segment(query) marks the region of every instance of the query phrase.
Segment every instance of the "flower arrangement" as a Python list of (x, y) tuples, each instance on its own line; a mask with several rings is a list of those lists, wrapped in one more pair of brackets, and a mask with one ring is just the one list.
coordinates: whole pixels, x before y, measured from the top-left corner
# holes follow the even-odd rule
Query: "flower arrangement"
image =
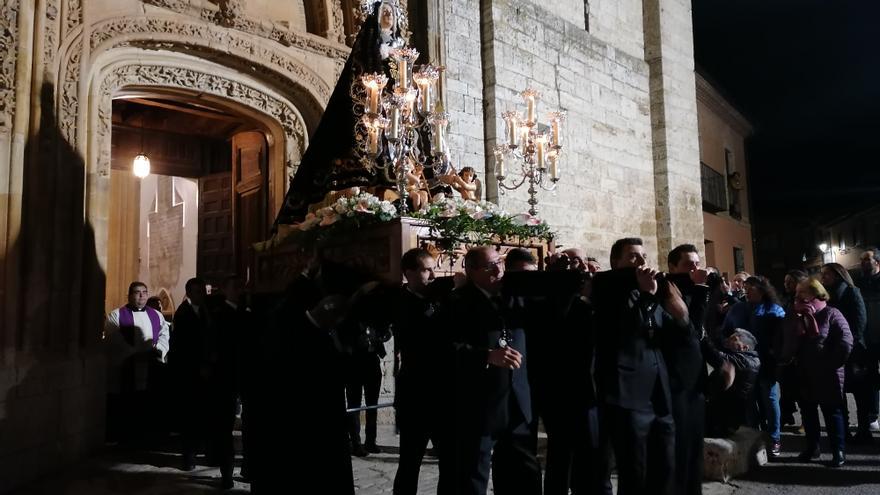
[(429, 205), (427, 209), (414, 215), (429, 222), (433, 234), (440, 240), (440, 248), (451, 252), (462, 245), (484, 245), (499, 241), (507, 241), (513, 239), (523, 240), (533, 238), (551, 240), (555, 235), (546, 223), (527, 213), (513, 215), (506, 212), (493, 203), (483, 201), (479, 202), (457, 198), (448, 198)]
[[(522, 240), (536, 238), (550, 240), (555, 236), (546, 223), (528, 213), (513, 215), (506, 213), (493, 203), (472, 201), (459, 198), (447, 198), (428, 205), (427, 209), (413, 214), (414, 217), (425, 221), (436, 239), (437, 247), (449, 254), (465, 246), (482, 245), (514, 239)], [(279, 244), (291, 242), (305, 247), (314, 245), (341, 233), (355, 231), (363, 227), (393, 220), (399, 216), (392, 202), (381, 200), (370, 193), (360, 192), (354, 195), (339, 198), (332, 204), (307, 215), (303, 221), (280, 230), (277, 237), (258, 245), (259, 250), (269, 249)]]

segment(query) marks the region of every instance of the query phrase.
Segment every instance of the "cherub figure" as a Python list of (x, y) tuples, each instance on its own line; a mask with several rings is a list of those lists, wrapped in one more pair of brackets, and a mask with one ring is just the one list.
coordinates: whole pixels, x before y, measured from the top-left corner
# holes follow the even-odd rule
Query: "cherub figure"
[(453, 167), (450, 174), (442, 177), (443, 182), (449, 185), (459, 193), (463, 199), (473, 201), (479, 201), (480, 180), (476, 178), (476, 173), (473, 167), (465, 166), (456, 175)]
[(421, 211), (427, 207), (429, 203), (429, 196), (424, 186), (423, 173), (424, 167), (420, 164), (415, 164), (407, 173), (407, 185), (406, 189), (411, 199), (414, 211)]

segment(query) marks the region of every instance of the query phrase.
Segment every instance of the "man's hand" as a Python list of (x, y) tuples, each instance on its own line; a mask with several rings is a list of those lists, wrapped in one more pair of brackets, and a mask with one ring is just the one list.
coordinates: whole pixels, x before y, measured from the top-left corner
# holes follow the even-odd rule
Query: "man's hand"
[(504, 347), (502, 348), (494, 349), (490, 351), (487, 360), (489, 364), (498, 367), (511, 369), (511, 370), (520, 368), (522, 361), (522, 355), (514, 349), (509, 347)]
[(656, 294), (658, 287), (655, 277), (658, 272), (651, 268), (644, 266), (636, 267), (636, 276), (638, 284), (638, 287), (640, 291), (652, 294)]
[(694, 284), (699, 285), (707, 285), (708, 274), (709, 272), (707, 270), (698, 268), (690, 272), (689, 273), (691, 279)]
[(688, 310), (681, 293), (676, 285), (666, 280), (665, 282), (665, 296), (662, 304), (665, 310), (678, 322), (687, 321), (689, 315)]

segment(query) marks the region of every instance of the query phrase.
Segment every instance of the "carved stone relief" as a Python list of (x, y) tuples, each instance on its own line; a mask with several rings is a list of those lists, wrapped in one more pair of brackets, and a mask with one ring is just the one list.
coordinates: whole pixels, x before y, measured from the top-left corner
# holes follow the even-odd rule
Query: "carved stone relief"
[[(265, 76), (274, 77), (278, 83), (289, 88), (292, 81), (297, 81), (314, 90), (323, 103), (328, 101), (332, 89), (327, 83), (306, 67), (280, 50), (273, 50), (244, 36), (234, 35), (227, 30), (206, 24), (166, 18), (121, 18), (107, 21), (94, 27), (90, 41), (92, 52), (98, 52), (97, 48), (113, 38), (128, 37), (132, 34), (166, 34), (173, 38), (174, 45), (185, 51), (199, 46), (203, 52), (215, 53), (223, 57), (224, 65), (237, 59), (249, 73), (255, 68)], [(130, 40), (102, 47), (103, 49), (132, 44)], [(279, 72), (281, 76), (271, 74), (266, 68)], [(218, 52), (215, 47), (222, 47), (228, 51)], [(140, 43), (146, 47), (148, 43)]]
[(12, 127), (16, 100), (15, 95), (16, 63), (17, 57), (18, 19), (19, 5), (18, 0), (0, 0), (0, 12), (5, 13), (0, 18), (0, 129)]
[(256, 109), (276, 120), (281, 126), (285, 134), (285, 160), (288, 176), (292, 176), (305, 150), (306, 133), (304, 124), (290, 104), (253, 87), (216, 75), (185, 68), (156, 65), (144, 65), (136, 64), (121, 67), (112, 71), (101, 83), (97, 127), (98, 157), (97, 170), (100, 175), (109, 174), (111, 161), (110, 150), (112, 95), (116, 90), (129, 86), (158, 86), (193, 90), (238, 102), (244, 106)]
[(68, 32), (80, 25), (82, 21), (82, 0), (67, 0), (67, 6), (65, 24)]
[[(142, 0), (146, 3), (182, 14), (190, 15), (227, 28), (231, 28), (280, 43), (285, 46), (291, 46), (321, 54), (333, 58), (346, 59), (348, 55), (348, 49), (335, 38), (328, 40), (320, 37), (295, 32), (286, 27), (270, 21), (247, 18), (242, 12), (240, 0), (214, 0), (218, 4), (219, 10), (201, 8), (195, 7), (185, 0)], [(315, 14), (308, 11), (307, 15)]]
[(59, 41), (57, 20), (58, 18), (60, 5), (59, 4), (60, 0), (48, 0), (46, 3), (46, 25), (43, 56), (43, 66), (45, 72), (49, 72), (53, 65)]
[(341, 0), (333, 0), (330, 29), (327, 34), (327, 39), (333, 39), (341, 44), (346, 44), (346, 38), (344, 26), (344, 19), (343, 6)]
[(76, 147), (76, 119), (79, 112), (79, 83), (81, 67), (82, 45), (81, 38), (73, 44), (68, 52), (68, 57), (63, 66), (64, 72), (59, 93), (60, 97), (58, 112), (61, 133), (65, 140), (73, 146)]

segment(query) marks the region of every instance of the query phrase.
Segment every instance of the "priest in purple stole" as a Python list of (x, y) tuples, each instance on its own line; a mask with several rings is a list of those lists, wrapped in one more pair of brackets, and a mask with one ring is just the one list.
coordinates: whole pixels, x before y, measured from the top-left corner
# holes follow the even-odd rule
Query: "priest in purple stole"
[(106, 317), (104, 335), (109, 354), (108, 436), (110, 440), (135, 441), (151, 438), (157, 433), (164, 422), (158, 421), (156, 412), (160, 410), (161, 384), (160, 375), (169, 347), (169, 326), (162, 314), (146, 305), (149, 295), (147, 286), (141, 282), (132, 282), (129, 287), (127, 304), (110, 312)]

